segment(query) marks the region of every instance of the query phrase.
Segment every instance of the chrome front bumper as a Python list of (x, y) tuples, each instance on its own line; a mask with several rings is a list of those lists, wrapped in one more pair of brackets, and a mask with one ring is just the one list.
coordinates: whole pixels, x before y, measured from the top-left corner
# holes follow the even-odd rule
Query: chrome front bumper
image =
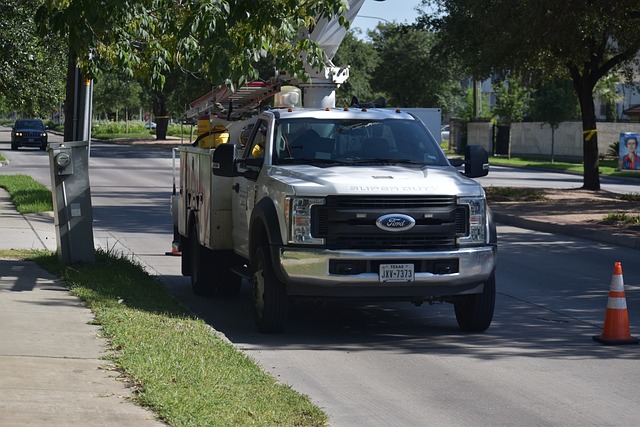
[[(326, 296), (329, 289), (349, 288), (364, 291), (359, 293), (366, 294), (366, 289), (373, 288), (377, 291), (381, 289), (389, 289), (392, 295), (396, 289), (402, 296), (414, 293), (417, 295), (432, 294), (450, 295), (460, 293), (473, 293), (482, 289), (481, 284), (489, 278), (496, 266), (496, 246), (485, 246), (481, 247), (438, 252), (366, 251), (333, 251), (329, 250), (281, 247), (277, 249), (279, 264), (279, 277), (288, 284), (289, 293), (308, 295), (323, 289), (320, 293)], [(457, 260), (459, 268), (456, 273), (438, 274), (415, 272), (415, 281), (404, 283), (380, 283), (378, 271), (355, 274), (331, 274), (329, 268), (330, 260), (342, 260), (340, 259), (392, 263), (402, 261), (421, 260), (434, 261)]]

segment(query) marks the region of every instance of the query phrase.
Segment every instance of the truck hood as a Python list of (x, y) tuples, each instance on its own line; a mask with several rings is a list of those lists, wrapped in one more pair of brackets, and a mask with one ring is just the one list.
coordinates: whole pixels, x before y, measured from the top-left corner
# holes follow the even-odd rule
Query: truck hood
[(291, 187), (295, 194), (307, 196), (324, 196), (332, 194), (349, 195), (383, 194), (426, 195), (447, 195), (452, 194), (468, 196), (479, 196), (484, 194), (482, 187), (475, 181), (465, 177), (456, 169), (450, 166), (432, 166), (420, 168), (387, 165), (383, 166), (344, 166), (325, 168), (321, 168), (308, 165), (297, 165), (293, 166), (272, 166), (269, 171), (270, 178)]

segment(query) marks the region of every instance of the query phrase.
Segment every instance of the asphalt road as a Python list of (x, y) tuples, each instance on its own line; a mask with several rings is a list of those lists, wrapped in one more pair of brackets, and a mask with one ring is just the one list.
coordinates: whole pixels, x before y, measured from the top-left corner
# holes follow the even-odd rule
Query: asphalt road
[[(172, 233), (169, 206), (172, 161), (169, 149), (116, 146), (92, 143), (90, 166), (95, 236), (101, 245), (133, 253), (151, 271), (160, 275), (171, 292), (281, 381), (306, 394), (329, 414), (332, 426), (408, 426), (561, 425), (566, 426), (637, 425), (640, 417), (640, 346), (605, 347), (592, 341), (592, 336), (601, 333), (614, 261), (622, 261), (632, 333), (640, 336), (640, 251), (509, 227), (499, 227), (498, 295), (494, 323), (486, 333), (472, 335), (459, 332), (451, 305), (415, 307), (405, 303), (375, 304), (298, 304), (293, 307), (287, 332), (277, 335), (263, 335), (254, 331), (251, 315), (249, 288), (245, 285), (240, 296), (224, 299), (204, 299), (191, 295), (188, 279), (180, 276), (179, 258), (163, 255), (170, 248)], [(50, 186), (47, 153), (33, 150), (9, 151), (7, 128), (0, 128), (0, 152), (11, 161), (0, 173), (25, 173)], [(535, 172), (534, 178), (520, 179), (519, 170), (496, 167), (491, 180), (504, 173), (508, 183), (553, 183), (564, 188), (580, 187), (582, 178)]]

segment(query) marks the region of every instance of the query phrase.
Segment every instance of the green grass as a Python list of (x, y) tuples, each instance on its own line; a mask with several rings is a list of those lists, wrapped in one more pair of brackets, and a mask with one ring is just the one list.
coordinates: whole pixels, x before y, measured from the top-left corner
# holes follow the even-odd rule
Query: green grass
[(23, 214), (28, 213), (33, 213), (53, 211), (52, 196), (50, 190), (46, 187), (33, 179), (32, 177), (25, 175), (0, 175), (0, 187), (4, 188), (9, 192), (13, 202), (19, 212)]
[(607, 214), (604, 218), (604, 222), (615, 223), (621, 223), (631, 225), (640, 225), (640, 215), (632, 215), (625, 213), (614, 213), (612, 214)]
[(620, 195), (620, 199), (627, 201), (640, 201), (640, 193), (626, 193), (628, 194), (624, 194)]
[[(130, 121), (128, 124), (124, 122), (100, 121), (94, 121), (92, 125), (92, 137), (105, 140), (114, 139), (151, 140), (156, 138), (155, 134), (155, 130), (146, 129), (143, 122), (135, 121)], [(189, 137), (191, 126), (181, 126), (180, 124), (170, 123), (167, 129), (167, 135), (180, 137), (181, 136)]]
[(327, 425), (328, 417), (307, 398), (267, 374), (251, 359), (217, 336), (203, 320), (194, 317), (165, 291), (163, 285), (126, 257), (98, 250), (95, 265), (60, 266), (54, 253), (36, 253), (31, 259), (66, 282), (72, 294), (82, 299), (95, 315), (95, 319), (113, 349), (112, 361), (129, 379), (136, 390), (135, 401), (155, 411), (161, 419), (173, 426), (264, 426), (268, 425), (307, 426)]
[(92, 134), (92, 138), (107, 140), (116, 139), (121, 139), (144, 140), (148, 140), (155, 139), (155, 135), (147, 131), (140, 131), (142, 132), (122, 133), (100, 133)]
[[(513, 158), (495, 157), (489, 157), (490, 164), (516, 166), (526, 168), (541, 168), (582, 174), (584, 172), (583, 163), (579, 162), (562, 162), (556, 161), (552, 163), (547, 159), (525, 158), (511, 157)], [(632, 177), (640, 179), (640, 173), (630, 172), (622, 172), (617, 169), (618, 165), (616, 160), (600, 160), (599, 165), (600, 175), (628, 177)]]

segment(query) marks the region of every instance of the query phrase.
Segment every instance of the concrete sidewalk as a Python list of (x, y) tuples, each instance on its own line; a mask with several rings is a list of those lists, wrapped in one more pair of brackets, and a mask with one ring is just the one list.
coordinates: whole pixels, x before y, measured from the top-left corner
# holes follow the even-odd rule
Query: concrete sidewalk
[[(106, 340), (99, 338), (99, 327), (91, 324), (93, 315), (78, 298), (71, 296), (64, 284), (32, 262), (0, 259), (0, 397), (0, 426), (117, 426), (166, 425), (155, 420), (153, 413), (138, 406), (127, 399), (132, 393), (104, 357), (107, 353)], [(54, 220), (51, 215), (21, 215), (17, 212), (6, 191), (0, 187), (0, 249), (56, 249)]]

